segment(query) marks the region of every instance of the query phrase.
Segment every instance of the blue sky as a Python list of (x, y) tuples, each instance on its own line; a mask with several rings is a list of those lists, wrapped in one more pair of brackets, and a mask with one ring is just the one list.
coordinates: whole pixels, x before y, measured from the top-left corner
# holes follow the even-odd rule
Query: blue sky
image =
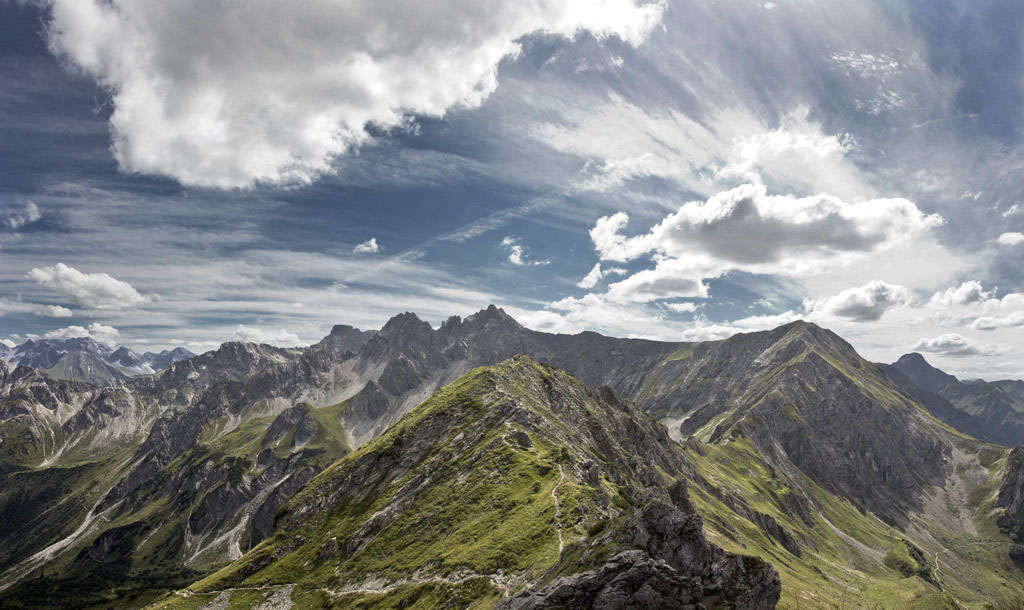
[(430, 10), (412, 2), (186, 3), (57, 1), (0, 3), (0, 339), (17, 343), (32, 337), (88, 335), (143, 350), (182, 344), (196, 352), (236, 338), (287, 345), (315, 342), (337, 322), (375, 329), (396, 312), (412, 310), (434, 323), (497, 303), (533, 329), (681, 340), (711, 339), (806, 318), (840, 332), (868, 357), (887, 361), (913, 348), (963, 377), (1024, 377), (1024, 141), (1024, 2), (664, 2), (552, 0), (543, 4), (451, 2)]

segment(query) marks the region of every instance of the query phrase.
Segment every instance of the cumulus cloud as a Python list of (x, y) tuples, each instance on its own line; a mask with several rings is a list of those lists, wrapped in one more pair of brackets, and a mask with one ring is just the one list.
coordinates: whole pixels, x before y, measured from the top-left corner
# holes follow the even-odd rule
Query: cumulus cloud
[(36, 308), (36, 314), (43, 316), (57, 318), (61, 318), (72, 317), (73, 314), (71, 310), (65, 307), (57, 305), (38, 305)]
[(979, 302), (988, 299), (992, 296), (992, 292), (985, 292), (980, 282), (972, 280), (963, 283), (958, 287), (952, 287), (940, 292), (935, 293), (930, 299), (930, 303), (945, 307), (966, 305)]
[(37, 221), (41, 218), (41, 214), (37, 205), (33, 202), (28, 202), (22, 212), (18, 213), (12, 213), (6, 217), (6, 223), (12, 231), (17, 231), (27, 224)]
[(42, 336), (46, 339), (65, 339), (83, 337), (87, 337), (109, 346), (115, 346), (121, 333), (114, 327), (97, 323), (93, 323), (86, 327), (74, 325), (48, 332)]
[(526, 265), (531, 266), (540, 266), (550, 264), (549, 260), (528, 260), (525, 248), (519, 243), (519, 239), (511, 236), (507, 236), (502, 240), (501, 245), (507, 248), (508, 254), (508, 259), (513, 265), (522, 266)]
[(1015, 246), (1024, 243), (1024, 233), (1016, 232), (1005, 232), (998, 237), (997, 241), (1000, 245), (1011, 246)]
[(892, 308), (909, 304), (910, 294), (905, 287), (876, 280), (863, 286), (846, 289), (831, 297), (805, 302), (805, 309), (810, 312), (844, 318), (859, 322), (878, 321), (886, 311)]
[(931, 317), (941, 322), (952, 322), (965, 325), (977, 330), (989, 331), (1004, 328), (1024, 325), (1024, 293), (1008, 293), (1000, 297), (995, 297), (996, 289), (985, 291), (980, 282), (972, 280), (960, 285), (934, 294), (925, 306), (925, 312)]
[(661, 18), (661, 4), (636, 5), (635, 0), (556, 0), (540, 3), (486, 1), (437, 4), (400, 0), (384, 4), (367, 0), (283, 3), (267, 0), (210, 3), (193, 0), (171, 4), (154, 0), (53, 0), (49, 36), (50, 48), (85, 71), (112, 92), (113, 112), (110, 119), (115, 157), (125, 171), (168, 175), (185, 184), (227, 188), (248, 186), (255, 182), (302, 183), (330, 169), (331, 158), (368, 139), (367, 125), (389, 129), (403, 125), (411, 115), (442, 116), (452, 106), (476, 107), (496, 89), (498, 62), (519, 52), (518, 39), (535, 31), (571, 37), (585, 30), (600, 38), (615, 36), (638, 46)]
[(356, 246), (353, 250), (354, 253), (374, 253), (379, 252), (380, 248), (375, 238), (372, 238), (367, 241), (361, 243)]
[(33, 269), (26, 275), (29, 279), (53, 289), (77, 305), (92, 309), (123, 309), (147, 302), (149, 299), (139, 293), (127, 282), (116, 279), (105, 273), (85, 273), (59, 262), (54, 266)]
[(655, 268), (641, 271), (609, 287), (609, 296), (615, 300), (640, 302), (669, 297), (707, 297), (706, 280), (734, 271), (797, 277), (823, 272), (849, 265), (867, 255), (907, 245), (944, 221), (937, 215), (926, 215), (907, 199), (875, 199), (850, 203), (825, 194), (804, 198), (767, 195), (764, 185), (746, 184), (701, 201), (689, 201), (645, 233), (630, 238), (622, 234), (630, 218), (623, 212), (600, 218), (589, 233), (602, 260), (625, 262), (649, 255), (656, 261)]
[(1008, 346), (994, 344), (980, 343), (955, 333), (948, 333), (931, 339), (923, 338), (911, 347), (911, 351), (923, 351), (941, 355), (957, 357), (978, 356), (992, 356), (1005, 354), (1013, 349)]
[(1024, 326), (1024, 310), (1010, 312), (1010, 313), (1004, 316), (980, 316), (971, 323), (971, 327), (978, 330), (986, 330), (990, 331), (1008, 327)]
[(615, 267), (603, 269), (600, 263), (596, 263), (595, 265), (582, 280), (576, 284), (579, 288), (589, 289), (595, 287), (601, 279), (609, 275), (622, 275), (626, 273), (625, 269)]
[(238, 325), (235, 330), (234, 335), (236, 340), (257, 343), (263, 343), (287, 347), (299, 345), (301, 342), (298, 336), (282, 329), (264, 329), (242, 325)]

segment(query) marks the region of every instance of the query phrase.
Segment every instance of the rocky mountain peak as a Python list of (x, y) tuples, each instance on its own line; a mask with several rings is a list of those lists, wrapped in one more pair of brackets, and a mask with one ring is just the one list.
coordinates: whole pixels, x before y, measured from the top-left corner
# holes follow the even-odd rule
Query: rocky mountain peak
[(509, 325), (515, 327), (522, 327), (519, 323), (502, 309), (497, 307), (491, 303), (487, 308), (467, 317), (464, 323), (467, 325), (482, 326), (490, 324), (499, 325)]
[(120, 364), (124, 366), (137, 366), (146, 364), (143, 356), (131, 349), (121, 346), (106, 358), (108, 362)]
[(921, 354), (915, 352), (903, 355), (892, 365), (918, 386), (932, 392), (937, 392), (947, 386), (960, 383), (957, 378), (931, 365)]
[(182, 360), (195, 356), (196, 354), (182, 347), (177, 347), (169, 350), (163, 350), (159, 353), (149, 352), (143, 353), (143, 358), (155, 371), (159, 371), (173, 363)]
[(425, 333), (431, 333), (433, 330), (429, 323), (421, 319), (414, 312), (405, 312), (396, 315), (389, 319), (379, 332), (380, 335), (387, 338), (395, 338), (403, 335), (412, 336), (422, 335)]
[(339, 353), (350, 352), (355, 352), (367, 342), (375, 333), (375, 331), (363, 331), (354, 327), (349, 325), (340, 324), (332, 327), (330, 334), (320, 341), (319, 344), (327, 347)]

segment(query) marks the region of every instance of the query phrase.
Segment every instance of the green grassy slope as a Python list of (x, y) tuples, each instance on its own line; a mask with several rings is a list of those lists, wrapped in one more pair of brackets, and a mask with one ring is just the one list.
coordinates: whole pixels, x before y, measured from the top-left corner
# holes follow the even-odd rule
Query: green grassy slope
[(678, 447), (655, 422), (611, 396), (600, 397), (566, 374), (522, 357), (496, 366), (477, 369), (439, 391), (384, 434), (325, 470), (283, 507), (278, 532), (240, 560), (159, 603), (153, 608), (189, 608), (201, 601), (222, 600), (234, 607), (251, 607), (270, 596), (283, 596), (303, 608), (374, 608), (491, 607), (511, 593), (601, 565), (611, 555), (623, 548), (622, 537), (644, 490), (664, 496), (670, 484), (687, 466)]

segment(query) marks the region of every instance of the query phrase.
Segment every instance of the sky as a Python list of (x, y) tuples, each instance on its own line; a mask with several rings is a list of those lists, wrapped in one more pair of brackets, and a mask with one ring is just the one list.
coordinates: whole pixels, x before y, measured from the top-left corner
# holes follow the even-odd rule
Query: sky
[(377, 329), (396, 312), (412, 311), (434, 324), (496, 303), (531, 329), (681, 341), (711, 340), (806, 319), (838, 332), (869, 359), (888, 362), (911, 350), (960, 377), (1024, 379), (1024, 1), (930, 0), (902, 2), (553, 0), (532, 2), (369, 0), (308, 1), (0, 0), (0, 341), (16, 345), (30, 338), (83, 336), (144, 351), (181, 345), (198, 352), (235, 339), (290, 345), (315, 343), (339, 323)]

